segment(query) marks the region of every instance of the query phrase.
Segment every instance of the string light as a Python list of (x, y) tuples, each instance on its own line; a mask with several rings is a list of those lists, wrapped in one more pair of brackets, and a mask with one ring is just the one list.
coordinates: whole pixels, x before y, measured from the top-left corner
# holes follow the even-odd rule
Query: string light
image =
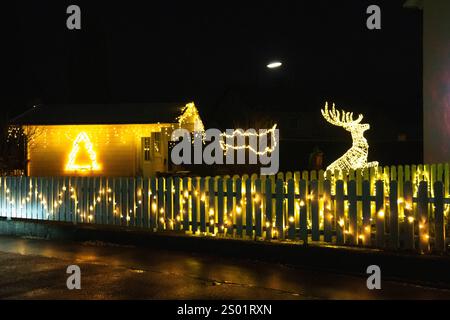
[(346, 130), (350, 132), (353, 140), (352, 146), (344, 155), (327, 167), (327, 169), (333, 172), (336, 170), (346, 171), (351, 169), (355, 170), (374, 167), (378, 167), (378, 162), (367, 162), (369, 144), (363, 135), (366, 130), (370, 129), (370, 124), (360, 124), (363, 118), (361, 113), (355, 121), (353, 118), (353, 113), (342, 110), (342, 114), (337, 110), (335, 109), (335, 105), (332, 106), (332, 110), (328, 110), (328, 103), (325, 103), (325, 110), (321, 110), (323, 117), (330, 123), (336, 126), (342, 127)]
[[(277, 144), (277, 137), (275, 133), (276, 132), (277, 124), (275, 124), (271, 129), (267, 130), (262, 133), (258, 133), (249, 131), (244, 132), (243, 130), (239, 129), (234, 130), (232, 134), (222, 133), (221, 135), (220, 144), (221, 148), (225, 151), (225, 155), (229, 150), (242, 150), (247, 149), (251, 151), (255, 154), (259, 156), (263, 156), (276, 150)], [(223, 138), (227, 139), (225, 140), (232, 139), (233, 142), (235, 138), (239, 136), (247, 138), (248, 137), (254, 137), (260, 139), (269, 135), (271, 136), (271, 147), (265, 147), (264, 151), (259, 151), (254, 148), (250, 145), (246, 144), (238, 146), (232, 145), (226, 143)]]
[(198, 110), (193, 102), (186, 104), (186, 106), (182, 109), (182, 113), (181, 114), (177, 119), (180, 127), (182, 127), (188, 125), (194, 125), (193, 132), (194, 130), (194, 134), (200, 134), (204, 135), (205, 129), (205, 128), (199, 114)]

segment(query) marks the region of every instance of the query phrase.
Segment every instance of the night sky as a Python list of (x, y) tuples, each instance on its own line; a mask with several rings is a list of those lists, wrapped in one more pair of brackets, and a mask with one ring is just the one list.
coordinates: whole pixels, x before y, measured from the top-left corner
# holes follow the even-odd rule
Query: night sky
[[(5, 50), (7, 54), (6, 75), (8, 79), (5, 110), (11, 117), (25, 110), (35, 103), (117, 103), (195, 101), (206, 115), (213, 110), (227, 91), (252, 92), (256, 103), (267, 104), (288, 111), (319, 111), (325, 100), (334, 101), (340, 106), (365, 114), (372, 126), (369, 136), (377, 143), (395, 145), (399, 134), (407, 134), (410, 162), (421, 161), (422, 117), (422, 12), (403, 8), (403, 1), (327, 0), (303, 1), (134, 1), (42, 1), (17, 1), (4, 13), (9, 19)], [(80, 5), (82, 12), (82, 31), (71, 31), (66, 28), (66, 7), (71, 4)], [(382, 30), (371, 31), (366, 28), (366, 7), (376, 3), (382, 8)], [(276, 58), (283, 62), (283, 68), (269, 71), (265, 65)], [(380, 156), (388, 151), (387, 147), (375, 153)]]

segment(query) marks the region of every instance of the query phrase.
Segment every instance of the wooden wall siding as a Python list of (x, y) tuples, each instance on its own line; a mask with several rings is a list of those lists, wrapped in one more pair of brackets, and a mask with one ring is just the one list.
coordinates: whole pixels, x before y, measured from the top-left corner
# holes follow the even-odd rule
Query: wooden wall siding
[(31, 144), (28, 149), (29, 165), (29, 176), (73, 176), (78, 174), (64, 170), (75, 139), (80, 132), (86, 132), (90, 139), (97, 157), (97, 161), (101, 166), (101, 170), (92, 172), (88, 174), (81, 173), (78, 175), (101, 176), (108, 177), (135, 176), (142, 175), (145, 168), (145, 173), (153, 173), (164, 170), (163, 159), (167, 157), (167, 137), (162, 133), (162, 152), (160, 163), (147, 162), (144, 169), (141, 142), (141, 137), (151, 137), (152, 132), (159, 132), (162, 127), (171, 125), (155, 124), (146, 125), (109, 125), (39, 126)]
[(252, 240), (307, 242), (352, 246), (362, 246), (400, 250), (414, 250), (424, 253), (446, 251), (448, 244), (450, 203), (449, 186), (449, 164), (404, 166), (382, 168), (338, 174), (337, 181), (330, 172), (293, 172), (281, 173), (276, 176), (190, 177), (147, 178), (103, 177), (0, 177), (0, 216), (5, 218), (59, 221), (135, 227), (151, 231), (183, 232), (192, 235), (238, 238)]

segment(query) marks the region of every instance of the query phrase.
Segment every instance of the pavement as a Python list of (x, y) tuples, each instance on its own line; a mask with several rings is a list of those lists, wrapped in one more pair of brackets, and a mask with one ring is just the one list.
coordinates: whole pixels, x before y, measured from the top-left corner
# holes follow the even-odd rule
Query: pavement
[[(0, 299), (253, 299), (257, 300), (354, 299), (450, 299), (450, 290), (409, 284), (400, 281), (382, 280), (382, 289), (373, 291), (366, 289), (366, 277), (303, 269), (286, 265), (241, 259), (189, 252), (118, 245), (102, 242), (71, 242), (0, 236)], [(81, 290), (68, 290), (66, 286), (67, 277), (66, 268), (74, 263), (81, 268)]]

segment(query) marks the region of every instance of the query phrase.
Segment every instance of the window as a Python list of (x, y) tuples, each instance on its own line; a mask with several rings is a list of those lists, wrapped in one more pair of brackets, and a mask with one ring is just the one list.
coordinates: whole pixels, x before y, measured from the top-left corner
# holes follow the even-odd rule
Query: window
[(154, 153), (156, 154), (160, 154), (161, 152), (161, 132), (155, 132), (154, 135)]
[(144, 161), (150, 161), (151, 159), (150, 155), (151, 151), (151, 141), (150, 137), (144, 137), (143, 140)]

